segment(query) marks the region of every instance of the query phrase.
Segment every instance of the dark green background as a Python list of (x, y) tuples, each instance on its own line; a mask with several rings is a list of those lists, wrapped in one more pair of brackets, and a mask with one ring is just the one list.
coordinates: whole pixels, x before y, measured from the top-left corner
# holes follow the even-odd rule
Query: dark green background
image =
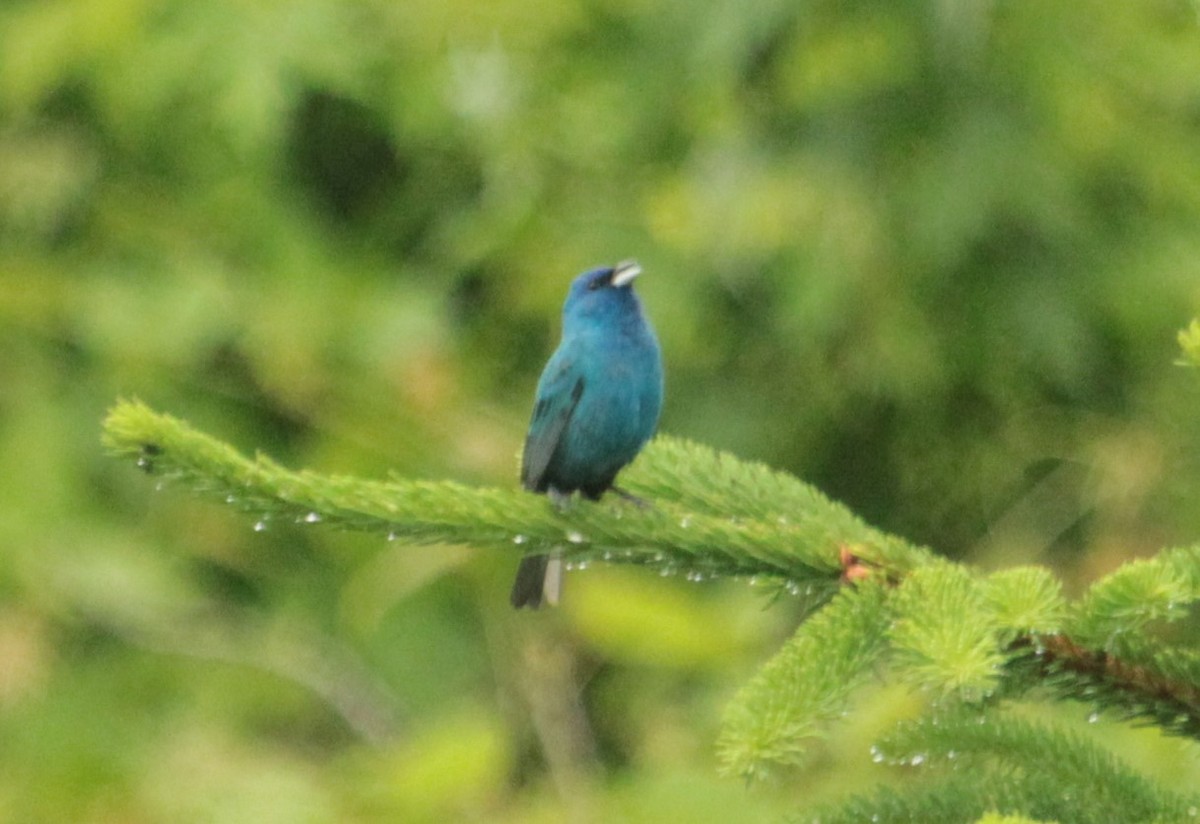
[[(325, 472), (428, 477), (513, 486), (533, 385), (557, 335), (558, 311), (570, 277), (584, 268), (636, 256), (646, 269), (638, 286), (664, 346), (668, 392), (662, 428), (800, 474), (882, 527), (985, 566), (1050, 562), (1074, 590), (1127, 558), (1200, 537), (1200, 378), (1176, 365), (1175, 332), (1200, 311), (1200, 10), (1191, 2), (735, 2), (723, 0), (151, 2), (147, 0), (8, 0), (0, 19), (0, 820), (102, 822), (587, 821), (752, 821), (888, 777), (867, 755), (870, 738), (917, 699), (887, 690), (867, 699), (812, 766), (754, 790), (716, 776), (712, 746), (722, 704), (795, 625), (798, 604), (773, 604), (741, 582), (689, 584), (616, 568), (572, 575), (564, 608), (531, 616), (506, 609), (514, 560), (459, 547), (412, 548), (306, 525), (252, 522), (169, 490), (100, 452), (99, 421), (116, 396), (136, 396), (250, 450)], [(1177, 742), (1099, 725), (1135, 764), (1182, 788), (1200, 779), (1195, 751)]]

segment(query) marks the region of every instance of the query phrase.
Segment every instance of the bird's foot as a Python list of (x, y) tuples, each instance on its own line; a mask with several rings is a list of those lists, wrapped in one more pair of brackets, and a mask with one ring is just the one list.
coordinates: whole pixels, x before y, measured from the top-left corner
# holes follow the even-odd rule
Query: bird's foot
[(651, 507), (650, 502), (632, 494), (614, 485), (610, 488), (614, 493), (624, 500), (640, 508), (646, 509)]

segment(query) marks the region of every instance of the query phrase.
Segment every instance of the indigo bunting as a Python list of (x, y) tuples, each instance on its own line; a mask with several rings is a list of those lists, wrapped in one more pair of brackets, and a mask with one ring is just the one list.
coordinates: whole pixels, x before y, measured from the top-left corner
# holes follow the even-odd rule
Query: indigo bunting
[[(660, 350), (654, 331), (644, 316), (631, 282), (642, 272), (638, 263), (629, 260), (614, 267), (589, 270), (574, 279), (564, 305), (561, 342), (542, 372), (537, 386), (535, 404), (522, 456), (521, 483), (526, 490), (547, 494), (557, 503), (565, 502), (575, 490), (594, 501), (612, 487), (617, 473), (635, 457), (656, 429), (664, 393)], [(543, 599), (556, 604), (561, 584), (561, 562), (542, 554), (522, 559), (510, 597), (513, 607), (539, 607)]]

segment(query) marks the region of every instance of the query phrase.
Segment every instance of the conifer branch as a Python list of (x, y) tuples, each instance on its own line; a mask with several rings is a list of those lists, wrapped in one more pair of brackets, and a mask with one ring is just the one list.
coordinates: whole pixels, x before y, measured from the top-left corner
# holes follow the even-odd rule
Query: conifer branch
[(1022, 566), (994, 572), (983, 581), (983, 597), (998, 628), (1001, 640), (1007, 643), (1022, 635), (1059, 632), (1068, 610), (1061, 583), (1044, 567)]
[(1167, 732), (1200, 740), (1200, 659), (1193, 650), (1161, 650), (1147, 663), (1134, 663), (1103, 651), (1081, 646), (1065, 634), (1024, 636), (1013, 643), (1013, 650), (1019, 654), (1012, 662), (1014, 670), (1032, 674), (1034, 681), (1049, 687), (1063, 698), (1091, 702), (1099, 710), (1114, 710), (1127, 720), (1140, 720), (1156, 724)]
[(1164, 644), (1153, 632), (1155, 627), (1186, 617), (1189, 606), (1200, 600), (1200, 546), (1166, 550), (1154, 557), (1129, 562), (1095, 583), (1073, 607), (1059, 628), (1049, 622), (1011, 639), (1007, 686), (1044, 684), (1060, 697), (1091, 703), (1097, 711), (1111, 710), (1124, 719), (1156, 724), (1169, 733), (1200, 739), (1200, 650)]
[[(999, 713), (960, 710), (937, 714), (904, 724), (878, 745), (878, 753), (886, 762), (928, 770), (968, 773), (981, 785), (990, 810), (1064, 820), (1106, 822), (1118, 821), (1185, 820), (1197, 800), (1171, 793), (1120, 763), (1107, 751), (1087, 738)], [(1051, 792), (1028, 795), (1030, 781), (1045, 781)]]
[(1082, 824), (1109, 824), (1116, 821), (1185, 821), (1196, 817), (1196, 799), (1168, 791), (1128, 768), (1092, 741), (1043, 724), (1034, 724), (1002, 713), (960, 710), (941, 713), (903, 724), (875, 748), (875, 760), (911, 772), (900, 789), (890, 788), (856, 796), (796, 821), (844, 822), (983, 821), (1005, 820), (1078, 822)]
[[(1200, 547), (1182, 548), (1126, 565), (1093, 586), (1081, 600), (1068, 606), (1058, 582), (1044, 568), (1020, 567), (983, 576), (868, 526), (847, 509), (791, 476), (680, 439), (657, 437), (622, 476), (622, 486), (651, 503), (634, 507), (612, 495), (598, 503), (579, 501), (560, 511), (545, 498), (518, 490), (396, 479), (385, 482), (288, 470), (261, 454), (251, 459), (180, 421), (135, 402), (119, 402), (104, 421), (104, 445), (160, 480), (232, 505), (259, 520), (283, 519), (386, 534), (414, 543), (454, 543), (526, 553), (559, 552), (567, 561), (596, 559), (645, 565), (700, 578), (715, 575), (766, 576), (790, 591), (808, 591), (818, 608), (730, 704), (719, 744), (724, 771), (750, 779), (776, 766), (803, 763), (813, 744), (848, 707), (854, 690), (886, 666), (899, 678), (937, 692), (952, 705), (990, 703), (1045, 685), (1061, 698), (1087, 701), (1178, 734), (1200, 738), (1200, 650), (1169, 648), (1145, 639), (1155, 624), (1180, 619), (1200, 596)], [(822, 821), (969, 820), (990, 815), (1024, 815), (1036, 820), (1087, 821), (1067, 804), (1044, 803), (1045, 797), (1061, 798), (1062, 777), (1054, 773), (1004, 772), (985, 761), (986, 782), (951, 769), (904, 792), (864, 796), (820, 815)], [(1122, 804), (1175, 811), (1179, 799), (1155, 794), (1083, 744), (1051, 730), (1015, 727), (992, 712), (978, 732), (961, 724), (904, 731), (910, 748), (923, 739), (930, 746), (910, 752), (909, 763), (928, 760), (936, 736), (962, 737), (954, 752), (1001, 750), (1068, 763), (1089, 782), (1107, 781), (1130, 790)]]
[(1122, 654), (1141, 646), (1141, 636), (1152, 625), (1159, 622), (1172, 622), (1186, 617), (1189, 606), (1200, 599), (1200, 546), (1167, 549), (1152, 558), (1128, 562), (1091, 586), (1074, 611), (1071, 633), (1079, 643)]
[(873, 566), (883, 568), (889, 578), (896, 579), (936, 558), (927, 548), (916, 547), (902, 539), (871, 528), (846, 507), (829, 499), (819, 489), (758, 462), (743, 460), (701, 444), (659, 436), (622, 476), (622, 486), (652, 501), (670, 500), (687, 510), (719, 517), (783, 525), (808, 544), (829, 547), (852, 547), (855, 555)]
[(872, 667), (884, 652), (891, 613), (886, 607), (886, 591), (882, 585), (872, 583), (842, 589), (833, 600), (799, 627), (796, 633), (738, 694), (727, 708), (718, 748), (725, 772), (751, 780), (765, 775), (774, 764), (796, 765), (804, 761), (814, 740), (824, 735), (826, 725), (844, 711), (853, 692), (869, 678)]
[(925, 688), (956, 695), (974, 701), (994, 691), (1004, 660), (997, 643), (1000, 627), (985, 596), (982, 583), (965, 568), (944, 561), (917, 570), (897, 587), (893, 602), (897, 617), (888, 631), (896, 662), (911, 680)]
[[(790, 819), (795, 824), (912, 824), (916, 822), (940, 822), (987, 821), (988, 815), (1016, 813), (1037, 805), (1040, 798), (1053, 798), (1059, 791), (1045, 776), (1033, 773), (1024, 782), (1013, 777), (973, 775), (953, 772), (918, 782), (907, 781), (901, 789), (889, 787), (857, 795), (838, 804), (830, 804)], [(1034, 820), (1039, 822), (1076, 821), (1081, 819), (1039, 815)]]
[[(611, 496), (600, 504), (580, 500), (561, 512), (544, 498), (516, 489), (478, 488), (447, 481), (430, 482), (396, 479), (386, 482), (289, 470), (260, 454), (250, 460), (229, 446), (137, 401), (115, 404), (104, 423), (103, 442), (113, 454), (131, 459), (163, 483), (180, 486), (233, 506), (259, 520), (282, 519), (379, 533), (417, 543), (456, 543), (530, 553), (557, 551), (567, 560), (601, 560), (639, 564), (699, 578), (720, 575), (767, 576), (787, 583), (793, 589), (806, 582), (831, 590), (840, 573), (839, 547), (850, 541), (865, 554), (907, 569), (925, 563), (928, 553), (868, 527), (843, 508), (796, 479), (681, 440), (659, 437), (622, 478), (630, 489), (650, 500), (651, 506), (634, 507)], [(723, 510), (719, 504), (728, 494), (730, 504)]]

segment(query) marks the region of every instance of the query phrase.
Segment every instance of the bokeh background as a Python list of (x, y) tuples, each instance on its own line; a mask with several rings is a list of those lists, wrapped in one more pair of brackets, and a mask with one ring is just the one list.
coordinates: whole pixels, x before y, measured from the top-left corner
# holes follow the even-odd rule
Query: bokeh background
[[(1200, 311), (1200, 11), (1193, 2), (645, 0), (363, 1), (6, 0), (0, 19), (0, 817), (13, 822), (756, 821), (867, 785), (887, 771), (866, 757), (871, 735), (905, 697), (865, 701), (809, 768), (755, 789), (716, 775), (713, 744), (723, 703), (797, 623), (801, 605), (768, 599), (742, 582), (691, 584), (618, 568), (572, 574), (562, 609), (515, 615), (506, 605), (515, 558), (458, 547), (412, 548), (304, 524), (263, 524), (190, 498), (102, 455), (98, 424), (115, 397), (138, 397), (252, 451), (325, 472), (423, 477), (512, 486), (536, 376), (555, 343), (561, 299), (578, 270), (635, 256), (647, 271), (638, 286), (663, 343), (669, 384), (662, 429), (798, 473), (882, 527), (988, 568), (1032, 561), (1054, 565), (1072, 592), (1125, 559), (1200, 537), (1200, 374), (1176, 365), (1175, 333)], [(1107, 733), (1135, 763), (1171, 784), (1197, 781), (1196, 751), (1113, 727)]]

